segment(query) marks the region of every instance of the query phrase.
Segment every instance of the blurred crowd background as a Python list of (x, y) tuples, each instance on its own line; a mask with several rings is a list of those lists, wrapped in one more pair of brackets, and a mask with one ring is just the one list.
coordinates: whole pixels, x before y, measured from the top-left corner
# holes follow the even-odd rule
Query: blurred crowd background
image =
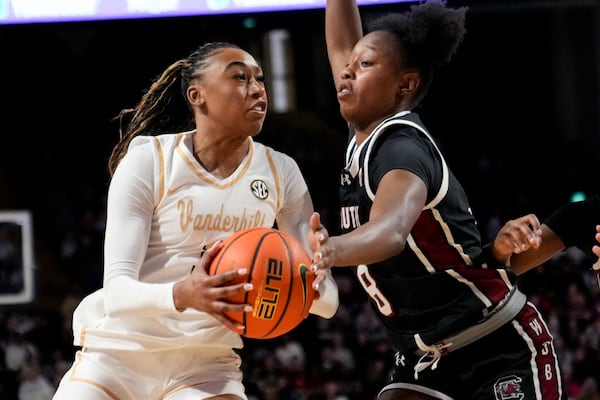
[[(263, 131), (256, 139), (296, 158), (311, 189), (316, 208), (332, 232), (337, 232), (337, 186), (346, 136), (344, 122), (340, 119), (325, 52), (322, 9), (279, 13), (11, 26), (0, 26), (0, 67), (2, 152), (0, 158), (0, 210), (30, 210), (34, 221), (35, 299), (28, 304), (0, 305), (0, 400), (50, 400), (53, 389), (73, 358), (71, 315), (80, 298), (102, 284), (102, 253), (108, 155), (118, 139), (118, 128), (113, 119), (120, 109), (133, 106), (154, 77), (170, 64), (208, 40), (226, 40), (239, 44), (264, 61), (268, 79), (283, 79), (287, 86), (288, 105), (276, 111), (272, 107)], [(597, 193), (600, 156), (600, 4), (599, 0), (511, 1), (449, 1), (449, 5), (469, 5), (466, 38), (452, 64), (438, 72), (428, 99), (419, 111), (446, 154), (448, 163), (465, 186), (485, 241), (490, 240), (505, 221), (533, 211), (541, 218), (570, 199), (574, 192)], [(341, 308), (331, 321), (311, 316), (287, 336), (270, 340), (247, 340), (243, 353), (246, 382), (251, 400), (367, 400), (373, 398), (392, 361), (392, 351), (356, 280), (348, 271), (334, 270), (341, 292)], [(520, 285), (549, 320), (565, 369), (566, 388), (570, 400), (600, 400), (600, 289), (588, 258), (573, 248), (520, 278)], [(273, 70), (271, 49), (272, 32), (284, 32), (285, 76), (268, 76)], [(405, 9), (408, 3), (364, 8), (364, 17)]]

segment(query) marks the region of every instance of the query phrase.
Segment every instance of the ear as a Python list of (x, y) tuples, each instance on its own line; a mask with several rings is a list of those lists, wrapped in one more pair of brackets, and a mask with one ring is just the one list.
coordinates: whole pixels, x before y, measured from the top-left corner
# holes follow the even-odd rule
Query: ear
[(403, 74), (403, 75), (400, 81), (399, 88), (398, 88), (400, 96), (406, 96), (414, 93), (419, 86), (420, 82), (420, 75), (416, 72), (407, 72)]
[(186, 92), (187, 98), (190, 103), (195, 106), (200, 106), (204, 104), (204, 100), (201, 89), (195, 85), (192, 85), (188, 87)]

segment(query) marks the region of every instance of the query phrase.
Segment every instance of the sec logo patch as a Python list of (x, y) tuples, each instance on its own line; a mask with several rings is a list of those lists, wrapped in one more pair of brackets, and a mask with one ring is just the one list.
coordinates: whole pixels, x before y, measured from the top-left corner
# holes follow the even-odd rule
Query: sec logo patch
[(255, 197), (256, 197), (263, 200), (267, 198), (269, 194), (267, 186), (264, 181), (260, 180), (255, 180), (251, 182), (251, 190)]

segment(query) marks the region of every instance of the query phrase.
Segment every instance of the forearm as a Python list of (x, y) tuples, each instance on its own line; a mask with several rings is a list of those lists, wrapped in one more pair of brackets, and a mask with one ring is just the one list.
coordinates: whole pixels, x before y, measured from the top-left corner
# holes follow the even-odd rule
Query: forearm
[(154, 284), (144, 283), (124, 276), (120, 276), (110, 280), (104, 287), (106, 293), (105, 298), (105, 309), (107, 314), (112, 317), (152, 317), (163, 314), (176, 313), (173, 297), (173, 283)]
[(362, 36), (362, 25), (358, 8), (355, 0), (328, 0), (325, 13), (325, 28), (327, 51), (334, 78), (348, 61), (348, 57), (354, 45)]
[(383, 261), (402, 252), (405, 246), (406, 238), (394, 227), (384, 221), (371, 220), (369, 223), (358, 228), (353, 231), (343, 235), (331, 237), (328, 242), (328, 246), (333, 247), (335, 256), (333, 266), (354, 266), (362, 264), (371, 264)]
[(546, 225), (542, 225), (541, 230), (542, 234), (539, 247), (537, 248), (530, 248), (527, 250), (517, 254), (517, 253), (511, 255), (510, 260), (510, 267), (519, 275), (542, 264), (566, 248), (562, 240), (550, 229)]

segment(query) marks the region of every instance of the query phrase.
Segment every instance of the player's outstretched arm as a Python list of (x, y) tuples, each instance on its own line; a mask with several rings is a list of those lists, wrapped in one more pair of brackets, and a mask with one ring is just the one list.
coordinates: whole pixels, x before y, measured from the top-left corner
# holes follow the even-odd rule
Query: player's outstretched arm
[(565, 248), (564, 244), (560, 238), (546, 225), (540, 223), (537, 217), (533, 214), (529, 214), (522, 217), (507, 222), (500, 230), (491, 245), (491, 251), (493, 256), (499, 261), (511, 267), (519, 275), (543, 263)]
[[(600, 219), (600, 195), (595, 194), (582, 201), (566, 203), (554, 211), (547, 217), (541, 225), (529, 215), (507, 223), (499, 233), (492, 246), (492, 253), (498, 260), (506, 263), (507, 256), (511, 266), (519, 274), (541, 264), (568, 247), (574, 246), (588, 253), (591, 252), (595, 255), (600, 257), (600, 227), (598, 223)], [(531, 236), (539, 224), (540, 230), (538, 240)], [(513, 255), (509, 254), (511, 241), (513, 245)], [(594, 239), (589, 232), (595, 230), (596, 233)], [(536, 241), (540, 241), (535, 248)]]

